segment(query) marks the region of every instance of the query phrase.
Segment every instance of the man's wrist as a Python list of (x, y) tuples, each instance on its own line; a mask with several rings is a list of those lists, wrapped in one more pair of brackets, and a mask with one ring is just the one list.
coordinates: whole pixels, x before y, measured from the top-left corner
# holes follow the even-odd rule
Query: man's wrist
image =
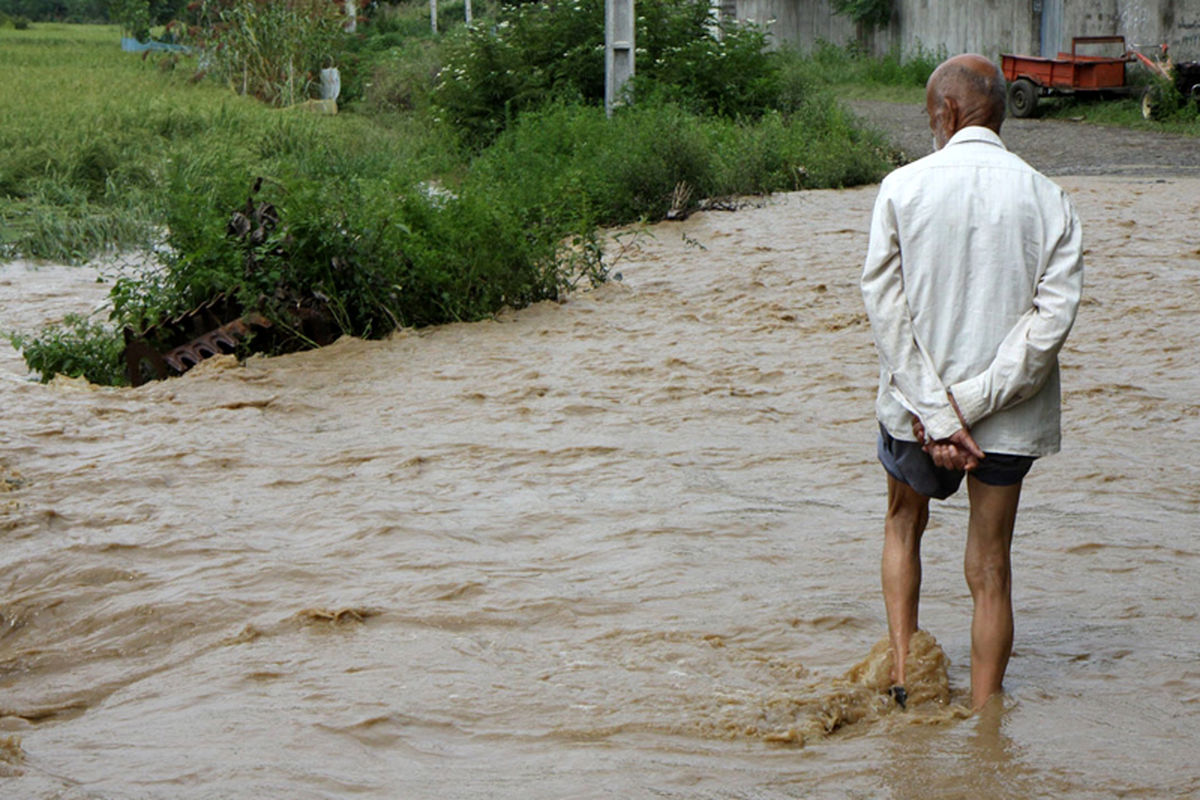
[(962, 426), (962, 430), (969, 430), (969, 426), (953, 394), (949, 388), (946, 392), (949, 402), (958, 419)]
[(948, 404), (935, 410), (922, 420), (925, 427), (927, 438), (934, 440), (944, 440), (963, 428), (961, 420)]

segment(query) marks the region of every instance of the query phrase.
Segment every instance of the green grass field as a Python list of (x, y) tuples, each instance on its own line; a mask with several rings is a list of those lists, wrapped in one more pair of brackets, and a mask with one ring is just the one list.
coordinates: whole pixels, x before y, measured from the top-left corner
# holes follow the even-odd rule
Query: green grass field
[(172, 167), (207, 153), (227, 163), (245, 165), (247, 180), (269, 152), (272, 137), (287, 137), (292, 129), (336, 138), (353, 147), (375, 153), (380, 163), (404, 163), (414, 170), (428, 173), (448, 168), (457, 156), (440, 143), (437, 136), (412, 120), (347, 115), (325, 118), (275, 110), (209, 81), (194, 81), (195, 59), (178, 61), (154, 53), (147, 58), (119, 50), (119, 29), (105, 26), (38, 24), (26, 31), (0, 30), (0, 242), (11, 253), (64, 261), (84, 259), (101, 249), (146, 246), (160, 239)]

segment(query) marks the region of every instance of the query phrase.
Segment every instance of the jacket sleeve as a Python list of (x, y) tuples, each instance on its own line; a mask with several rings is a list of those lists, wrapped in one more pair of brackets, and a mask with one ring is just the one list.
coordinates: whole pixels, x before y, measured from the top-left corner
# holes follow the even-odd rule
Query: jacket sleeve
[(1003, 340), (993, 360), (983, 372), (954, 384), (949, 388), (966, 422), (970, 425), (1000, 410), (1029, 398), (1041, 388), (1057, 363), (1057, 355), (1074, 322), (1081, 297), (1083, 282), (1082, 233), (1077, 214), (1064, 193), (1060, 198), (1062, 212), (1057, 230), (1057, 237), (1035, 289), (1032, 308), (1024, 314)]
[(886, 179), (876, 200), (872, 218), (868, 250), (862, 277), (862, 292), (879, 356), (886, 371), (890, 374), (891, 389), (903, 405), (922, 422), (928, 436), (937, 439), (947, 438), (963, 427), (948, 399), (947, 390), (915, 332), (905, 290), (895, 206), (888, 192)]

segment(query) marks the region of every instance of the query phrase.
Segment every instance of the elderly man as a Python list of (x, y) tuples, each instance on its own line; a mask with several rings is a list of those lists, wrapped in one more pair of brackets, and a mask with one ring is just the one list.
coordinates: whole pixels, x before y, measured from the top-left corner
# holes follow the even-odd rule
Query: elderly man
[(1005, 81), (995, 65), (980, 55), (961, 55), (940, 64), (927, 83), (927, 109), (936, 152), (891, 173), (882, 183), (874, 208), (862, 288), (882, 367), (876, 408), (880, 429), (878, 455), (888, 476), (881, 579), (893, 656), (892, 695), (902, 706), (910, 636), (917, 630), (921, 572), (920, 541), (929, 517), (929, 498), (945, 499), (958, 489), (965, 474), (970, 506), (964, 567), (974, 606), (971, 630), (971, 695), (977, 709), (1000, 690), (1013, 644), (1010, 548), (1022, 480), (1036, 458), (1059, 450), (1060, 391), (1057, 354), (1073, 324), (1082, 288), (1082, 250), (1079, 220), (1064, 191), (1007, 150), (998, 135), (1005, 112)]

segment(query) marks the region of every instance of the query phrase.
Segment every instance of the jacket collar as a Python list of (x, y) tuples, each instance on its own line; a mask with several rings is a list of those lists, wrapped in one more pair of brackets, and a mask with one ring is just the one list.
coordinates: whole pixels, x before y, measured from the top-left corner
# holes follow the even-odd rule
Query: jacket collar
[(955, 133), (944, 147), (949, 147), (956, 144), (968, 142), (983, 142), (1001, 147), (1003, 149), (1007, 149), (998, 134), (988, 128), (981, 126), (968, 126)]

